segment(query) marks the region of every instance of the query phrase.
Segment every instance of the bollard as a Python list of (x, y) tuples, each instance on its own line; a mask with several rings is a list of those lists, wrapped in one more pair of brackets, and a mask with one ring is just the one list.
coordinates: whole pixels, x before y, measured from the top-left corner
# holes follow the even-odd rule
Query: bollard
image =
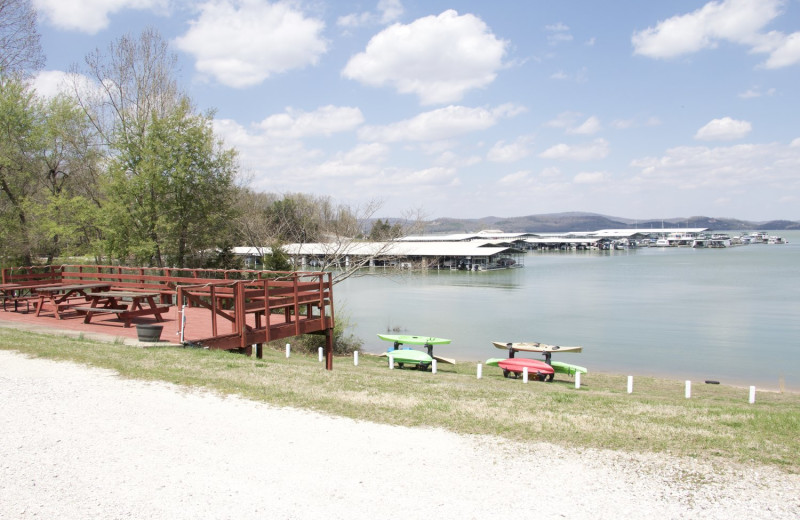
[(631, 394), (633, 390), (633, 376), (630, 376), (629, 374), (627, 381), (627, 393)]
[(755, 402), (755, 398), (756, 388), (755, 386), (750, 386), (749, 389), (749, 403), (752, 404)]
[(477, 379), (481, 379), (482, 377), (482, 365), (483, 364), (479, 363), (477, 365)]
[(437, 373), (437, 361), (438, 360), (434, 359), (432, 361), (432, 373), (435, 374)]
[(575, 377), (575, 389), (580, 389), (581, 383), (581, 374), (580, 372), (576, 372)]
[(394, 359), (393, 355), (390, 354), (388, 357), (389, 367), (390, 370), (394, 369)]
[(691, 397), (691, 381), (686, 379), (685, 384), (685, 398), (688, 399)]
[(528, 367), (523, 367), (523, 383), (528, 383)]
[(359, 353), (356, 349), (356, 351), (354, 351), (354, 366), (358, 366), (358, 357)]
[(323, 360), (323, 347), (319, 347), (318, 350), (318, 356), (319, 362), (322, 362)]
[(289, 343), (287, 343), (285, 347), (285, 354), (286, 358), (289, 358), (290, 356), (290, 352), (291, 348)]

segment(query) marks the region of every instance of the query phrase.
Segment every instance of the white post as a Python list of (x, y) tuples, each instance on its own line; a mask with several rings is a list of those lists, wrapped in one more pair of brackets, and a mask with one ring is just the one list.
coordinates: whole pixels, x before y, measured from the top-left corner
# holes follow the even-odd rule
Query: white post
[(180, 341), (182, 345), (184, 342), (185, 335), (186, 317), (186, 304), (183, 304), (183, 305), (181, 309), (181, 318)]
[(358, 366), (358, 359), (359, 353), (356, 349), (356, 351), (354, 351), (354, 366)]
[(752, 404), (755, 402), (755, 398), (756, 388), (755, 386), (750, 386), (749, 389), (749, 403)]
[(633, 376), (631, 376), (629, 375), (627, 379), (627, 393), (631, 394), (633, 390)]
[(287, 359), (288, 357), (289, 359), (290, 355), (291, 348), (289, 343), (288, 342), (285, 346), (285, 355)]
[(691, 397), (691, 381), (686, 379), (685, 384), (685, 398), (688, 399)]
[(319, 347), (318, 350), (318, 358), (319, 362), (322, 362), (323, 358), (323, 347)]
[(528, 367), (523, 367), (523, 383), (528, 383)]
[(435, 374), (437, 373), (437, 361), (438, 360), (434, 359), (432, 361), (432, 373)]
[(581, 374), (580, 372), (576, 372), (575, 377), (575, 389), (580, 389), (581, 383)]
[(482, 365), (483, 364), (479, 363), (477, 365), (477, 379), (481, 379), (482, 377)]
[(393, 355), (389, 354), (388, 359), (389, 367), (390, 371), (392, 369), (394, 369), (394, 359)]

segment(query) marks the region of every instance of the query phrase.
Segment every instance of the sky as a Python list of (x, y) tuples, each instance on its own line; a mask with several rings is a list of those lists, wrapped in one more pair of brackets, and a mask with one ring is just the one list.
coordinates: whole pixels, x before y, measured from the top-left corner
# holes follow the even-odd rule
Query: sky
[(149, 27), (157, 29), (179, 58), (175, 76), (200, 110), (214, 110), (214, 131), (228, 146), (238, 149), (243, 182), (258, 192), (323, 194), (357, 209), (378, 202), (377, 218), (421, 214), (427, 218), (507, 217), (576, 211), (639, 219), (708, 216), (764, 221), (774, 219), (800, 220), (800, 0), (740, 0), (645, 2), (639, 0), (487, 1), (391, 0), (318, 0), (277, 2), (261, 0), (34, 0), (47, 64), (35, 81), (41, 95), (52, 95), (73, 63), (80, 66), (87, 54)]

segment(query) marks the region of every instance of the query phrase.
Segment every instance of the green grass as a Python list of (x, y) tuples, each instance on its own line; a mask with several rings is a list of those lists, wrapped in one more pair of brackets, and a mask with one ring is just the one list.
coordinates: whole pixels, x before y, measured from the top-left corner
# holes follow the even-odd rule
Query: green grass
[(559, 374), (553, 383), (531, 382), (503, 378), (500, 368), (484, 366), (482, 380), (475, 377), (475, 364), (441, 365), (437, 374), (407, 369), (388, 370), (386, 359), (361, 354), (358, 367), (353, 366), (352, 358), (335, 358), (333, 372), (326, 371), (315, 355), (285, 357), (283, 350), (265, 349), (263, 360), (225, 352), (186, 348), (136, 348), (117, 343), (103, 343), (0, 328), (0, 349), (13, 350), (35, 357), (69, 361), (118, 371), (123, 377), (146, 380), (157, 380), (239, 396), (280, 406), (304, 408), (355, 419), (400, 425), (438, 427), (464, 434), (489, 434), (520, 441), (549, 442), (564, 446), (663, 453), (746, 464), (766, 464), (794, 474), (800, 471), (800, 393), (758, 392), (755, 404), (748, 404), (748, 389), (721, 385), (694, 384), (691, 399), (684, 399), (684, 382), (637, 376), (633, 394), (626, 394), (626, 377), (591, 373), (582, 377), (582, 388), (576, 391), (573, 379)]

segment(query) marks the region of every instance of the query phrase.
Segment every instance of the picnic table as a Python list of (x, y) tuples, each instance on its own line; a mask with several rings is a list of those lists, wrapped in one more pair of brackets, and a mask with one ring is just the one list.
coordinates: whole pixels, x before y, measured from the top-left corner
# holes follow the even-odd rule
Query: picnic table
[(6, 311), (6, 305), (9, 300), (14, 302), (14, 311), (18, 311), (18, 303), (22, 301), (26, 302), (28, 310), (30, 302), (39, 299), (35, 293), (36, 289), (55, 286), (59, 284), (51, 283), (32, 284), (20, 283), (7, 283), (5, 284), (0, 284), (0, 294), (2, 292), (3, 310)]
[(72, 306), (69, 302), (70, 298), (82, 297), (86, 297), (93, 291), (100, 291), (109, 290), (111, 286), (109, 283), (86, 283), (84, 284), (53, 284), (46, 286), (39, 287), (33, 290), (38, 294), (38, 300), (36, 316), (39, 316), (45, 303), (48, 302), (53, 305), (54, 313), (58, 319), (62, 319), (61, 312), (62, 309)]
[[(116, 291), (99, 291), (86, 294), (86, 300), (92, 303), (86, 307), (75, 307), (76, 312), (85, 313), (84, 323), (90, 323), (93, 316), (97, 314), (116, 314), (118, 318), (124, 322), (124, 327), (130, 327), (133, 318), (144, 316), (154, 316), (157, 322), (163, 322), (164, 318), (160, 316), (169, 309), (171, 305), (157, 304), (155, 298), (160, 294), (156, 292)], [(130, 301), (129, 305), (123, 301)]]

